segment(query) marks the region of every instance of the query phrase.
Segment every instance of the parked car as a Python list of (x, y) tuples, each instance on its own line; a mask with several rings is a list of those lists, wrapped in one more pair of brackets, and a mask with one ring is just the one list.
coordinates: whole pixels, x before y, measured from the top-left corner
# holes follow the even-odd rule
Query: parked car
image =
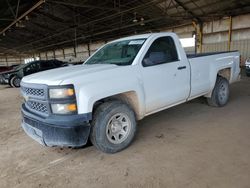
[(249, 78), (250, 76), (250, 56), (246, 61), (245, 64), (246, 74)]
[(0, 84), (8, 84), (9, 82), (9, 78), (10, 74), (14, 72), (21, 66), (22, 66), (22, 64), (20, 65), (15, 66), (11, 67), (13, 66), (8, 67), (10, 66), (1, 69), (2, 71), (0, 73)]
[(41, 60), (37, 61), (34, 61), (27, 64), (22, 64), (9, 71), (3, 72), (0, 75), (0, 83), (3, 84), (8, 84), (13, 87), (20, 87), (20, 82), (23, 77), (28, 75), (42, 71), (43, 71), (60, 67), (66, 66), (68, 65), (67, 63), (56, 60)]
[(78, 147), (86, 144), (89, 137), (95, 147), (104, 152), (113, 153), (120, 151), (129, 146), (135, 136), (137, 127), (136, 122), (149, 115), (201, 96), (207, 97), (208, 105), (219, 107), (226, 105), (229, 99), (229, 84), (238, 80), (240, 72), (239, 61), (239, 52), (207, 53), (187, 56), (176, 34), (172, 33), (152, 33), (124, 38), (113, 41), (105, 45), (96, 52), (83, 64), (39, 73), (24, 77), (21, 83), (21, 90), (25, 100), (21, 108), (23, 117), (22, 126), (26, 133), (33, 139), (46, 146), (65, 146)]

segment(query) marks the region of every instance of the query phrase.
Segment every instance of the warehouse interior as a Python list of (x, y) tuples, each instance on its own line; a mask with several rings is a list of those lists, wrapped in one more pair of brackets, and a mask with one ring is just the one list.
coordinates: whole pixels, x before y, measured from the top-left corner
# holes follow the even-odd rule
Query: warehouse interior
[(250, 152), (249, 148), (250, 128), (249, 117), (250, 95), (250, 78), (245, 75), (245, 63), (250, 56), (250, 0), (132, 0), (128, 1), (120, 0), (70, 0), (0, 0), (0, 67), (8, 67), (31, 62), (35, 60), (52, 60), (56, 59), (71, 64), (82, 64), (98, 49), (110, 41), (124, 37), (139, 34), (163, 32), (173, 32), (177, 34), (187, 54), (195, 54), (213, 52), (240, 51), (241, 80), (229, 86), (231, 90), (229, 104), (222, 108), (212, 108), (205, 105), (204, 98), (199, 98), (189, 102), (163, 111), (145, 118), (139, 122), (138, 131), (135, 141), (130, 147), (123, 151), (113, 155), (104, 154), (89, 145), (79, 149), (54, 147), (50, 148), (43, 147), (27, 138), (20, 125), (21, 121), (20, 107), (23, 101), (19, 88), (12, 88), (8, 85), (0, 85), (0, 172), (0, 187), (125, 187), (129, 188), (146, 187), (206, 187), (248, 187), (250, 183), (249, 177), (250, 171)]
[(69, 59), (86, 60), (97, 49), (104, 44), (113, 39), (125, 36), (136, 34), (153, 32), (168, 31), (177, 33), (180, 38), (192, 38), (195, 34), (196, 38), (196, 47), (187, 49), (190, 53), (201, 52), (240, 50), (243, 60), (249, 56), (250, 27), (249, 18), (250, 3), (246, 0), (238, 1), (218, 1), (214, 0), (209, 2), (193, 0), (177, 1), (172, 0), (152, 1), (109, 1), (101, 2), (87, 1), (83, 3), (82, 1), (56, 1), (52, 0), (46, 1), (9, 1), (3, 0), (1, 8), (1, 12), (2, 16), (1, 20), (0, 47), (0, 65), (10, 65), (23, 62), (25, 58), (33, 58), (38, 57), (41, 59)]

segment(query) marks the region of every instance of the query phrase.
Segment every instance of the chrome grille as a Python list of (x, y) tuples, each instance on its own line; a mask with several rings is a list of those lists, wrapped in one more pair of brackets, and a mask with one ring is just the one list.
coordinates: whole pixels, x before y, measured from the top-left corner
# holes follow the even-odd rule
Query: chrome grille
[(22, 91), (26, 94), (24, 95), (31, 96), (44, 97), (45, 96), (45, 92), (44, 89), (40, 89), (32, 88), (22, 87)]
[(26, 103), (28, 107), (34, 110), (39, 112), (48, 114), (48, 109), (46, 105), (39, 102), (31, 101), (27, 101)]

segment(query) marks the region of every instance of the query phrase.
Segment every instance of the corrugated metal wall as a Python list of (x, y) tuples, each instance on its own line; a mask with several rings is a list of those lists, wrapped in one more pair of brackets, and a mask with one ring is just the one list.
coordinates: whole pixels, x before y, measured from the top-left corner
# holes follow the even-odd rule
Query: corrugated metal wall
[[(75, 49), (72, 47), (62, 49), (58, 49), (54, 51), (52, 51), (42, 52), (38, 54), (33, 54), (32, 56), (28, 56), (25, 58), (40, 57), (41, 60), (56, 59), (64, 61), (75, 62), (83, 61), (85, 60), (99, 48), (106, 43), (102, 42), (95, 42), (97, 43), (93, 43), (89, 44), (89, 46), (86, 44), (82, 44), (77, 46)], [(4, 57), (0, 58), (0, 66), (8, 66), (24, 63), (24, 57), (17, 57), (7, 56), (9, 57)]]
[(226, 42), (221, 42), (219, 43), (213, 43), (207, 44), (203, 44), (202, 52), (214, 52), (223, 51), (227, 51), (228, 46), (227, 48), (228, 43)]
[(72, 62), (75, 62), (84, 61), (99, 48), (103, 45), (104, 45), (104, 42), (95, 42), (97, 43), (86, 44), (82, 44), (78, 45), (75, 49), (72, 47), (61, 49), (60, 49), (53, 51), (43, 52), (39, 54), (34, 54), (34, 56), (40, 57), (40, 59), (44, 60), (56, 58), (56, 59), (61, 60)]
[(249, 40), (245, 40), (233, 41), (231, 45), (231, 50), (239, 50), (241, 55), (241, 57), (243, 61), (249, 57), (250, 57), (250, 38)]
[[(244, 40), (232, 41), (231, 44), (231, 51), (235, 50), (239, 50), (239, 51), (241, 55), (242, 60), (246, 59), (246, 58), (250, 57), (250, 39), (248, 40)], [(217, 42), (219, 43), (215, 43), (203, 44), (203, 52), (207, 52), (224, 51), (228, 51), (228, 42)]]
[(245, 61), (250, 55), (250, 14), (247, 14), (238, 16), (232, 18), (232, 26), (231, 41), (230, 50), (229, 47), (229, 38), (230, 18), (228, 17), (220, 20), (208, 22), (204, 24), (203, 31), (203, 37), (202, 52), (210, 52), (234, 50), (239, 50), (239, 51), (241, 55), (241, 65), (243, 65)]
[(0, 59), (0, 66), (9, 66), (19, 64), (23, 62), (24, 60), (24, 58), (18, 57), (3, 57), (1, 58)]

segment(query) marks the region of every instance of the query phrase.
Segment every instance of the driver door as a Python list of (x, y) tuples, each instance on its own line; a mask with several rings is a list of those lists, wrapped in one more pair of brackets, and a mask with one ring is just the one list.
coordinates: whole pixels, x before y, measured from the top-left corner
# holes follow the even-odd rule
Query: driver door
[(190, 85), (188, 66), (186, 60), (180, 60), (173, 38), (169, 36), (158, 38), (152, 43), (143, 59), (142, 65), (143, 65), (142, 73), (144, 82), (145, 97), (146, 103), (146, 113), (149, 114), (175, 104), (185, 101), (189, 95)]

